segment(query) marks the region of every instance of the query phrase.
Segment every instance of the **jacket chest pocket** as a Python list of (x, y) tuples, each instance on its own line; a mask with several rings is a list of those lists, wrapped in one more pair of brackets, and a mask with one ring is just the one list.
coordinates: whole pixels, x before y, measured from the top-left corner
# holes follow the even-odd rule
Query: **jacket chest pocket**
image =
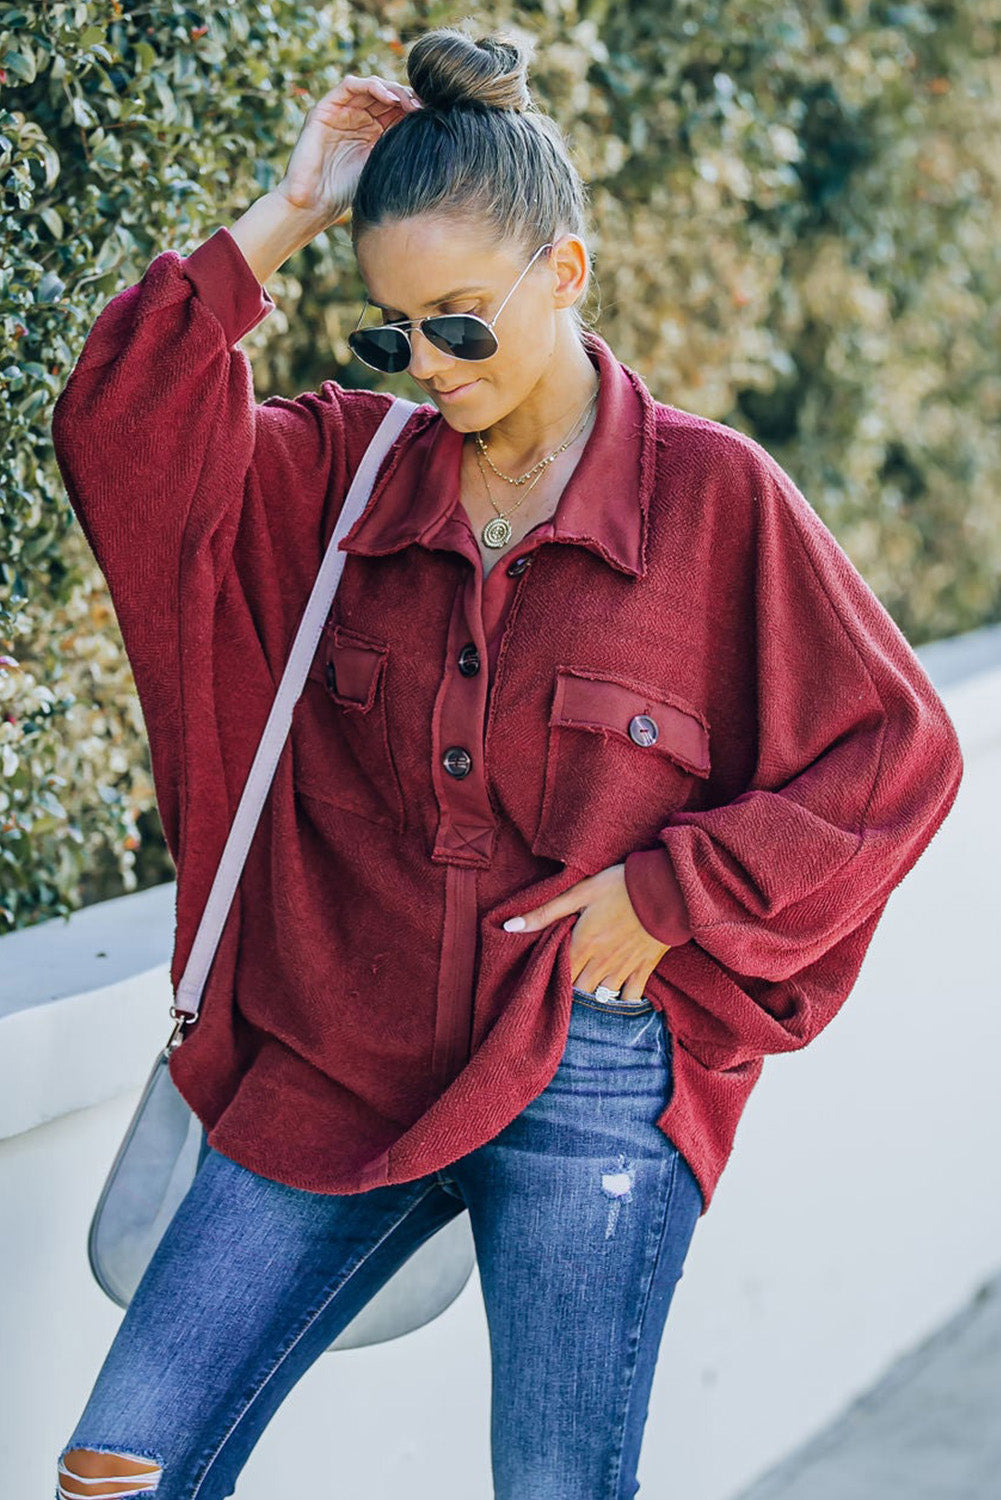
[(563, 665), (557, 669), (549, 721), (542, 808), (532, 851), (593, 873), (624, 858), (631, 850), (657, 846), (657, 835), (671, 813), (685, 805), (710, 774), (709, 727), (700, 710), (668, 690), (652, 688), (622, 675)]
[(327, 623), (292, 717), (293, 779), (299, 793), (402, 832), (405, 822), (402, 788), (390, 744), (386, 706), (386, 680), (390, 649), (389, 644), (338, 623)]

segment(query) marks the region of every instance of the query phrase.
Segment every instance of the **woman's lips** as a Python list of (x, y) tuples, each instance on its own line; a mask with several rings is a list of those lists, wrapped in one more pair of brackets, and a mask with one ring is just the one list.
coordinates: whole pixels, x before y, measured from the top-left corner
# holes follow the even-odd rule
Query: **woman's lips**
[(470, 382), (465, 383), (448, 391), (436, 390), (432, 392), (437, 398), (445, 401), (454, 400), (460, 398), (470, 391), (479, 382), (478, 378)]

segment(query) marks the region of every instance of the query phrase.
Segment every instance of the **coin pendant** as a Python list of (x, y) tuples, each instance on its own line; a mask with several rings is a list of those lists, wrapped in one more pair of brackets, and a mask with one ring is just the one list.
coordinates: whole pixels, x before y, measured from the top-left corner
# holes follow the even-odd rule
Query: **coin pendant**
[(496, 516), (488, 522), (481, 532), (482, 540), (487, 547), (498, 548), (505, 546), (512, 536), (512, 526), (505, 516)]

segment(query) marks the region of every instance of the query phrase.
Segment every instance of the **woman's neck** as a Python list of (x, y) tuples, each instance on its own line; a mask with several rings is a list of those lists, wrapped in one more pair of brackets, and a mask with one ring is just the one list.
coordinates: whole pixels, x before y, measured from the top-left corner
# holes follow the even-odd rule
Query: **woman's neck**
[(598, 388), (598, 371), (580, 340), (574, 337), (573, 350), (560, 364), (560, 380), (556, 380), (548, 372), (542, 376), (526, 399), (511, 412), (483, 431), (483, 438), (489, 447), (491, 459), (502, 470), (513, 475), (524, 473), (564, 442), (585, 414)]

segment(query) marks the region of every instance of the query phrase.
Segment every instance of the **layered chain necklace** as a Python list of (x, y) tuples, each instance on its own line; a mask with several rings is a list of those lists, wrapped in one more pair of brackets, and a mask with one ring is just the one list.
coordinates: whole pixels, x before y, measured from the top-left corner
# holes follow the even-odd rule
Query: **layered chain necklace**
[[(477, 462), (483, 479), (488, 499), (496, 514), (481, 530), (481, 537), (485, 546), (498, 549), (506, 546), (514, 533), (509, 517), (514, 514), (541, 478), (550, 464), (566, 450), (578, 436), (598, 398), (601, 383), (592, 396), (583, 411), (575, 421), (569, 437), (555, 450), (539, 461), (521, 476), (513, 477), (498, 469), (490, 458), (481, 431), (474, 432)], [(514, 486), (521, 487), (529, 481), (528, 488), (509, 513), (502, 511), (494, 501), (483, 465), (484, 457), (496, 475)]]

